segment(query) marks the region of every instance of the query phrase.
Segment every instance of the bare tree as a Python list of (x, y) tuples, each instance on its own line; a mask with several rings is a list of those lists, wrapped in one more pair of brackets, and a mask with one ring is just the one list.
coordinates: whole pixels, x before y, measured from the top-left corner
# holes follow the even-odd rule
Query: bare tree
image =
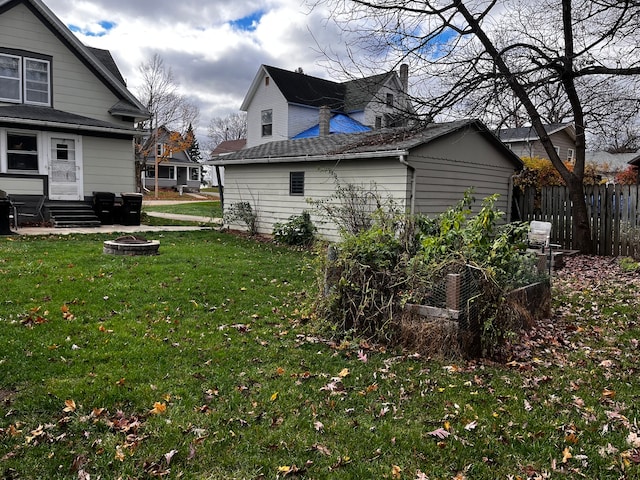
[(198, 107), (189, 101), (186, 97), (179, 92), (179, 85), (170, 67), (166, 67), (160, 55), (156, 53), (147, 61), (140, 64), (139, 69), (142, 79), (142, 83), (137, 91), (138, 97), (148, 109), (152, 115), (151, 119), (143, 127), (150, 128), (162, 125), (172, 130), (185, 133), (189, 124), (197, 124), (199, 113)]
[[(491, 107), (484, 112), (481, 107), (500, 105), (504, 91), (510, 91), (520, 104), (516, 112), (526, 112), (526, 118), (538, 135), (552, 163), (567, 184), (572, 202), (573, 246), (583, 252), (592, 251), (591, 234), (583, 188), (587, 121), (598, 113), (597, 103), (613, 81), (630, 98), (638, 99), (640, 64), (640, 2), (632, 0), (331, 0), (334, 17), (347, 35), (355, 39), (352, 45), (365, 45), (369, 56), (365, 61), (378, 65), (386, 61), (411, 64), (415, 77), (419, 75), (424, 82), (420, 91), (423, 109), (433, 115), (445, 112), (457, 114), (480, 113), (481, 118), (491, 121)], [(544, 104), (540, 102), (545, 90), (551, 88), (559, 105), (550, 110), (571, 112), (557, 114), (554, 118), (566, 117), (574, 122), (576, 130), (576, 157), (573, 171), (565, 166), (545, 130)], [(470, 106), (464, 104), (472, 91), (475, 97)]]
[[(163, 127), (176, 134), (175, 138), (185, 138), (190, 126), (197, 123), (199, 108), (179, 92), (179, 85), (170, 68), (165, 67), (163, 59), (156, 52), (147, 62), (143, 62), (139, 67), (142, 78), (142, 83), (137, 92), (139, 98), (151, 114), (150, 118), (138, 126), (150, 132), (144, 137), (136, 140), (136, 179), (139, 189), (141, 189), (141, 173), (146, 167), (147, 160), (156, 149), (159, 127)], [(177, 152), (179, 142), (172, 142), (177, 144), (172, 147)], [(155, 165), (159, 164), (159, 159), (155, 155)]]
[(218, 117), (211, 120), (208, 127), (209, 149), (211, 151), (222, 142), (228, 140), (235, 140), (246, 139), (247, 133), (247, 122), (245, 112), (235, 113), (230, 114), (225, 117)]

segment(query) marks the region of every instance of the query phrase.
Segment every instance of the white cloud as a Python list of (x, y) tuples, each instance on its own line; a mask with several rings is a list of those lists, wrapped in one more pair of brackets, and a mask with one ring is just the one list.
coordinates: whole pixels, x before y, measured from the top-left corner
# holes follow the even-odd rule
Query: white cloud
[[(327, 21), (327, 13), (318, 8), (312, 11), (299, 0), (219, 0), (215, 2), (159, 0), (144, 2), (133, 0), (45, 0), (48, 7), (67, 25), (73, 25), (76, 35), (85, 45), (110, 50), (131, 90), (135, 92), (139, 84), (139, 65), (157, 52), (171, 69), (180, 83), (182, 92), (200, 107), (199, 136), (204, 137), (208, 123), (212, 118), (237, 112), (246, 92), (260, 65), (264, 63), (288, 69), (302, 68), (309, 74), (328, 77), (327, 70), (321, 66), (324, 58), (320, 50), (326, 48), (342, 50), (337, 29)], [(241, 29), (242, 23), (233, 27), (228, 23), (246, 18), (259, 19), (251, 28)]]

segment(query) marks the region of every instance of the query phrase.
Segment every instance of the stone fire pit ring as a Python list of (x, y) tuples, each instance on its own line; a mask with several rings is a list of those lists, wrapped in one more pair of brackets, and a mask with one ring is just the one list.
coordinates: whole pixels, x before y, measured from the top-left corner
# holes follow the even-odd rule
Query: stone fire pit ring
[(143, 237), (132, 235), (120, 236), (114, 240), (108, 240), (103, 242), (103, 253), (114, 255), (127, 255), (131, 256), (140, 255), (157, 255), (159, 250), (160, 242), (157, 240), (148, 240)]

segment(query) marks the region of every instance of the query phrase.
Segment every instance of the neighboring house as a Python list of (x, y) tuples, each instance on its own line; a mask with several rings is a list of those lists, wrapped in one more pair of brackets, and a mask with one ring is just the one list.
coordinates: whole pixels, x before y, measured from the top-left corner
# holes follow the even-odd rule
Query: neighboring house
[[(530, 157), (549, 158), (540, 140), (538, 135), (532, 127), (521, 127), (519, 128), (502, 129), (497, 133), (500, 140), (517, 155), (521, 158)], [(573, 162), (575, 159), (575, 126), (571, 123), (554, 124), (545, 125), (545, 130), (551, 139), (558, 154), (563, 161)]]
[[(246, 147), (246, 139), (238, 139), (236, 140), (226, 140), (217, 145), (211, 152), (211, 159), (219, 156), (226, 155), (236, 152)], [(211, 165), (204, 167), (210, 169), (207, 173), (208, 179), (209, 186), (224, 186), (224, 168), (218, 167), (212, 168)]]
[(157, 129), (155, 134), (146, 139), (143, 150), (146, 154), (144, 161), (145, 167), (142, 173), (142, 184), (146, 190), (155, 190), (156, 180), (155, 170), (156, 160), (158, 164), (158, 188), (165, 189), (199, 191), (202, 178), (202, 165), (192, 160), (187, 150), (187, 145), (179, 133), (169, 131), (166, 127), (162, 126)]
[(133, 125), (148, 116), (147, 110), (128, 90), (109, 52), (87, 47), (39, 0), (0, 0), (0, 188), (12, 195), (43, 195), (49, 200), (88, 201), (94, 191), (121, 192), (135, 192), (135, 180), (133, 138), (139, 133)]
[(640, 159), (640, 152), (626, 153), (611, 153), (604, 151), (585, 152), (585, 153), (585, 162), (587, 165), (591, 164), (595, 165), (597, 172), (602, 178), (602, 183), (614, 183), (616, 175), (626, 170), (635, 160)]
[(270, 66), (261, 65), (240, 108), (247, 113), (247, 148), (268, 142), (291, 139), (306, 131), (305, 137), (311, 136), (313, 128), (318, 136), (322, 128), (331, 133), (353, 133), (371, 129), (406, 125), (410, 116), (414, 113), (407, 94), (408, 82), (408, 65), (402, 65), (399, 76), (395, 71), (346, 82), (336, 82)]
[(272, 142), (245, 149), (213, 160), (206, 163), (225, 167), (225, 200), (223, 206), (226, 212), (236, 203), (249, 202), (258, 215), (258, 232), (271, 234), (275, 222), (286, 222), (291, 215), (299, 215), (306, 210), (312, 212), (312, 218), (322, 236), (328, 239), (337, 239), (335, 226), (322, 223), (306, 199), (321, 200), (330, 198), (335, 192), (334, 174), (341, 183), (351, 183), (368, 187), (374, 181), (380, 194), (392, 197), (409, 211), (432, 215), (439, 214), (459, 201), (467, 189), (473, 188), (478, 200), (497, 192), (501, 195), (497, 203), (499, 209), (509, 214), (511, 205), (511, 179), (514, 172), (522, 167), (522, 161), (509, 150), (480, 121), (464, 120), (455, 122), (430, 125), (419, 131), (404, 129), (386, 129), (355, 134), (336, 134), (303, 139)]

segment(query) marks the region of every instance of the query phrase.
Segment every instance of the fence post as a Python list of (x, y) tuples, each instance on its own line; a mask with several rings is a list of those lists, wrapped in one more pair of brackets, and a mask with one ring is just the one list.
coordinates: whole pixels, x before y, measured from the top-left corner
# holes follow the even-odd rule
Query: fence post
[(460, 310), (461, 294), (462, 274), (447, 274), (446, 293), (446, 307), (451, 310)]

